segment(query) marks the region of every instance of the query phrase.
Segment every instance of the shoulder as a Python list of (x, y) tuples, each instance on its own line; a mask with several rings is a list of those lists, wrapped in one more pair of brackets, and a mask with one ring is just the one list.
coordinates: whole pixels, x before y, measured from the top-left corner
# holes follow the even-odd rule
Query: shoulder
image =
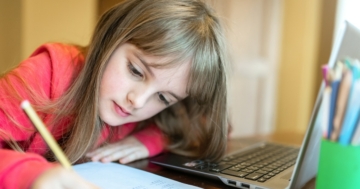
[(80, 50), (74, 45), (65, 44), (59, 43), (46, 43), (37, 48), (30, 56), (29, 58), (23, 61), (19, 69), (23, 70), (21, 73), (24, 73), (25, 69), (26, 71), (25, 75), (29, 75), (28, 82), (37, 82), (50, 96), (50, 98), (55, 98), (61, 96), (65, 90), (69, 87), (71, 83), (78, 74), (82, 68), (84, 64), (84, 57)]
[(83, 56), (79, 49), (74, 45), (59, 43), (46, 43), (37, 48), (31, 55), (30, 57), (32, 57), (36, 56), (40, 54), (47, 54), (49, 59), (54, 63), (58, 63), (61, 62), (65, 63), (67, 62), (71, 62), (75, 63), (76, 62), (83, 61)]

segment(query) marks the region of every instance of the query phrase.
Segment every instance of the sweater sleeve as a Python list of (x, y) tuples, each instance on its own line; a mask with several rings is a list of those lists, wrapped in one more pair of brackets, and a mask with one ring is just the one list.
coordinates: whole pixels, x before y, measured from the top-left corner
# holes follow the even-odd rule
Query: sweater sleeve
[(166, 145), (167, 144), (166, 139), (163, 135), (161, 131), (155, 124), (152, 124), (137, 132), (132, 135), (139, 140), (139, 141), (145, 145), (149, 152), (149, 156), (151, 157), (157, 155), (163, 151)]
[[(61, 75), (60, 69), (69, 69), (69, 62), (65, 60), (67, 56), (66, 51), (64, 46), (52, 44), (48, 44), (40, 47), (30, 57), (19, 64), (20, 65), (0, 78), (0, 188), (30, 188), (31, 184), (39, 175), (55, 165), (48, 162), (40, 155), (45, 154), (48, 148), (41, 138), (24, 112), (20, 107), (21, 100), (27, 99), (35, 106), (34, 96), (30, 95), (33, 90), (35, 97), (46, 100), (51, 100), (56, 98), (61, 95), (61, 91), (69, 84), (65, 82), (59, 83), (57, 79), (57, 75)], [(22, 153), (10, 150), (6, 142), (10, 140), (16, 141), (27, 153)], [(70, 75), (62, 74), (62, 79), (70, 78)], [(43, 114), (39, 114), (42, 119), (47, 117)], [(49, 128), (52, 134), (57, 132)]]
[(0, 155), (1, 159), (0, 164), (0, 181), (1, 185), (0, 188), (7, 189), (17, 188), (18, 189), (23, 189), (30, 188), (35, 179), (42, 173), (47, 170), (57, 165), (56, 164), (47, 162), (43, 157), (37, 154), (31, 153), (22, 153), (10, 150), (0, 149)]
[[(41, 86), (50, 80), (49, 75), (44, 73), (43, 75), (35, 74), (34, 70), (42, 71), (48, 68), (48, 64), (39, 65), (40, 61), (46, 58), (46, 54), (40, 53), (39, 55), (25, 60), (16, 68), (5, 75), (4, 77), (0, 78), (0, 115), (0, 148), (8, 148), (5, 141), (12, 140), (17, 142), (21, 147), (26, 149), (30, 143), (35, 130), (30, 121), (20, 107), (21, 100), (26, 99), (30, 97), (26, 91), (26, 85), (32, 88), (38, 92)], [(34, 180), (44, 171), (48, 169), (50, 164), (46, 162), (46, 160), (39, 155), (27, 153), (21, 153), (7, 149), (0, 149), (0, 188), (29, 188)], [(40, 91), (47, 95), (50, 91), (45, 89)]]

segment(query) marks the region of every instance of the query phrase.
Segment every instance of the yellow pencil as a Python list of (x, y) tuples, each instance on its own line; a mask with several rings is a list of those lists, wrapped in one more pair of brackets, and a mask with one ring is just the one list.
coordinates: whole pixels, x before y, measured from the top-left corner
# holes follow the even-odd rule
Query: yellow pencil
[(70, 161), (68, 159), (54, 138), (50, 133), (43, 122), (32, 107), (29, 101), (25, 100), (21, 103), (22, 110), (23, 109), (30, 119), (41, 135), (47, 144), (53, 152), (59, 161), (62, 165), (64, 167), (67, 169), (72, 169)]

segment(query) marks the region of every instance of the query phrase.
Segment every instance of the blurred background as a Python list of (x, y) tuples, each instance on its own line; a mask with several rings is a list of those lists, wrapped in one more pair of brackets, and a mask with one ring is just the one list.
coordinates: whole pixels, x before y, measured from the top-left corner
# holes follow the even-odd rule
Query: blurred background
[[(233, 126), (232, 137), (268, 134), (274, 132), (282, 134), (304, 133), (310, 118), (312, 109), (321, 83), (321, 65), (327, 63), (331, 51), (333, 40), (340, 25), (345, 19), (360, 27), (359, 1), (355, 0), (207, 0), (218, 12), (225, 24), (229, 45), (232, 68), (229, 93), (231, 122)], [(3, 73), (17, 65), (20, 61), (28, 57), (40, 44), (48, 42), (60, 42), (84, 45), (88, 43), (99, 16), (106, 10), (122, 0), (0, 0), (0, 73)]]

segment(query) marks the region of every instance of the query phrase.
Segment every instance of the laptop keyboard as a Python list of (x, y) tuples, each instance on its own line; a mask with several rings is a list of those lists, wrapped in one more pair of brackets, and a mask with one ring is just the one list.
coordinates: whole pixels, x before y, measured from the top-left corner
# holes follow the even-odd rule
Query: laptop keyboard
[(271, 144), (267, 144), (264, 146), (258, 147), (254, 149), (248, 151), (242, 152), (228, 156), (216, 163), (199, 160), (196, 160), (198, 166), (194, 167), (197, 169), (209, 171), (214, 172), (219, 172), (230, 175), (251, 180), (260, 182), (264, 182), (285, 170), (295, 164), (297, 157), (299, 149), (291, 147), (280, 145)]

